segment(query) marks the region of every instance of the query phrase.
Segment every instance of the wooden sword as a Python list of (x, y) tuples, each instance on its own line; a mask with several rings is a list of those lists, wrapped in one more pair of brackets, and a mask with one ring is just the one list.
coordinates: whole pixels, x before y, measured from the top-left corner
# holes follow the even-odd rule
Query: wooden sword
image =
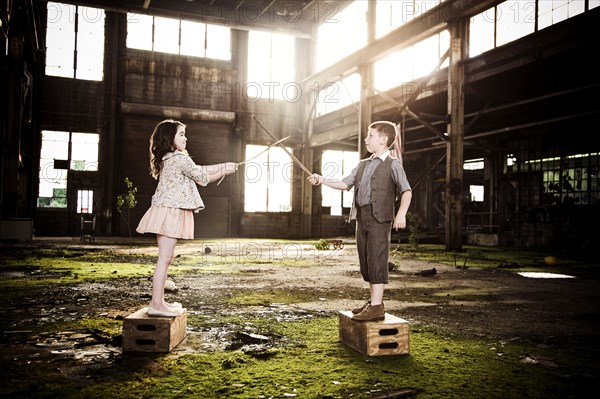
[[(309, 176), (314, 174), (296, 157), (284, 146), (280, 144), (278, 144), (291, 158), (303, 171), (309, 175)], [(261, 124), (261, 122), (257, 119), (255, 115), (252, 115), (252, 118), (258, 125), (260, 127), (272, 138), (276, 140), (277, 140), (277, 137), (265, 127)]]
[[(257, 154), (250, 158), (238, 163), (237, 164), (238, 167), (258, 157), (267, 151), (272, 147), (276, 145), (278, 145), (291, 138), (291, 136), (287, 136), (274, 142)], [(221, 177), (217, 183), (218, 186), (226, 176), (227, 175), (225, 175)]]

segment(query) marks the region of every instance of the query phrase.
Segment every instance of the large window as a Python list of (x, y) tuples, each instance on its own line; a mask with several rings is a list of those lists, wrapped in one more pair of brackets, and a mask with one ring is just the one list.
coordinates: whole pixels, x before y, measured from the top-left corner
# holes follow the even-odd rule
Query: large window
[(360, 99), (361, 81), (359, 74), (355, 73), (347, 77), (340, 81), (327, 85), (318, 92), (317, 103), (315, 108), (316, 112), (316, 116), (318, 116), (335, 111), (349, 105), (358, 103)]
[(589, 10), (600, 6), (600, 0), (591, 0), (587, 1), (579, 0), (542, 0), (532, 1), (510, 0), (501, 3), (471, 18), (470, 27), (470, 39), (469, 56), (474, 57), (484, 52), (518, 39), (534, 32), (536, 28), (536, 21), (538, 30), (585, 12), (586, 3)]
[(224, 60), (231, 60), (231, 33), (230, 28), (222, 26), (162, 17), (155, 17), (147, 15), (128, 13), (127, 18), (127, 47), (144, 50)]
[(267, 146), (255, 145), (246, 145), (246, 158), (248, 162), (244, 164), (245, 196), (244, 212), (291, 212), (291, 185), (293, 173), (293, 164), (291, 158), (282, 148), (274, 147), (267, 150)]
[(275, 99), (293, 102), (299, 101), (301, 93), (300, 87), (295, 81), (295, 40), (293, 36), (268, 32), (250, 31), (248, 47), (248, 80), (246, 92), (249, 101), (257, 101), (261, 99), (267, 99), (271, 101)]
[(477, 159), (473, 159), (465, 160), (463, 164), (463, 169), (466, 170), (483, 170), (485, 166), (484, 158), (475, 158)]
[(367, 31), (366, 16), (369, 1), (354, 1), (342, 10), (339, 9), (341, 3), (331, 1), (325, 3), (328, 12), (328, 16), (319, 27), (317, 32), (316, 63), (316, 70), (320, 70), (330, 65), (361, 48), (367, 44)]
[[(425, 76), (433, 72), (440, 61), (440, 59), (448, 49), (450, 40), (448, 31), (444, 31), (439, 34), (430, 37), (412, 46), (391, 54), (388, 56), (374, 63), (375, 88), (381, 91), (384, 91), (413, 81), (418, 78)], [(439, 66), (444, 67), (448, 65), (448, 58)], [(415, 90), (409, 84), (406, 90)]]
[(470, 199), (470, 201), (475, 202), (483, 202), (485, 197), (484, 196), (484, 186), (482, 185), (469, 185)]
[[(579, 0), (545, 0), (543, 1), (538, 1), (538, 29), (541, 29), (559, 22), (579, 14), (585, 11), (585, 1)], [(590, 8), (597, 7), (600, 2), (596, 1), (590, 1)]]
[[(432, 72), (449, 46), (449, 33), (444, 31), (403, 50), (394, 53), (374, 63), (374, 88), (380, 91), (385, 91), (409, 82)], [(367, 45), (366, 18), (368, 2), (355, 1), (344, 9), (336, 13), (319, 27), (317, 43), (316, 68), (320, 70)], [(438, 5), (441, 0), (415, 1), (378, 0), (376, 6), (377, 19), (376, 24), (376, 38), (381, 37), (405, 23)], [(354, 74), (336, 82), (332, 82), (324, 87), (311, 87), (312, 90), (319, 90), (316, 107), (316, 116), (324, 115), (359, 101), (361, 86), (360, 75)], [(447, 66), (448, 59), (441, 66)], [(345, 40), (338, 40), (341, 36)]]
[(523, 172), (541, 172), (542, 180), (543, 201), (542, 205), (577, 205), (596, 204), (600, 203), (600, 178), (598, 174), (600, 167), (600, 153), (589, 153), (558, 157), (553, 157), (524, 161)]
[[(589, 9), (600, 6), (600, 0), (507, 0), (471, 18), (469, 44), (469, 56), (475, 56), (489, 50), (513, 41), (534, 32), (536, 28), (540, 29), (579, 14)], [(354, 1), (342, 10), (340, 4), (331, 2), (328, 17), (319, 27), (317, 33), (315, 70), (321, 70), (367, 45), (367, 23), (368, 1)], [(377, 90), (384, 91), (403, 85), (410, 91), (415, 89), (411, 84), (415, 80), (432, 72), (448, 49), (450, 42), (449, 32), (443, 31), (409, 47), (391, 54), (374, 63), (374, 85)], [(410, 21), (440, 5), (444, 0), (377, 0), (375, 7), (376, 16), (375, 37), (380, 38)], [(311, 90), (321, 91), (317, 106), (317, 116), (333, 111), (358, 100), (359, 93), (345, 87), (339, 82), (333, 82), (327, 87), (311, 87)], [(446, 67), (449, 60), (445, 60), (439, 67)], [(326, 104), (324, 98), (335, 100)]]
[(47, 7), (46, 56), (46, 75), (99, 81), (103, 80), (104, 36), (104, 25), (105, 15), (104, 10), (95, 8), (69, 5), (60, 3), (48, 2)]
[[(322, 156), (322, 175), (327, 179), (341, 180), (345, 176), (349, 174), (359, 161), (359, 154), (355, 151), (343, 151), (325, 150)], [(337, 190), (323, 185), (321, 189), (322, 199), (322, 206), (330, 208), (330, 215), (343, 215), (343, 207), (348, 209), (352, 206), (353, 196), (353, 190), (348, 191)]]
[(379, 38), (413, 19), (440, 4), (442, 0), (377, 0), (376, 5), (376, 38)]
[[(443, 31), (410, 47), (394, 53), (374, 63), (374, 86), (377, 91), (385, 91), (403, 84), (407, 84), (407, 90), (417, 90), (411, 83), (415, 79), (425, 76), (434, 71), (444, 53), (448, 50), (449, 42), (449, 35), (447, 31)], [(360, 101), (361, 82), (360, 75), (356, 73), (336, 82), (328, 85), (320, 89), (316, 107), (316, 116), (323, 115)], [(448, 65), (447, 59), (440, 65), (443, 67)]]
[[(95, 133), (82, 133), (59, 131), (42, 131), (42, 142), (40, 160), (38, 203), (38, 207), (50, 207), (67, 208), (67, 175), (69, 170), (88, 171), (98, 171), (98, 151), (99, 135)], [(78, 199), (79, 203), (86, 201), (83, 197)]]

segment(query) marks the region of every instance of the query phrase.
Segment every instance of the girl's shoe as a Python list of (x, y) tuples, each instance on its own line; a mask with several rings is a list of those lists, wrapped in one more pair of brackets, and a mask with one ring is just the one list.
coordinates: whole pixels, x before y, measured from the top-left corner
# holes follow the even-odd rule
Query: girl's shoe
[(150, 317), (151, 316), (174, 317), (181, 316), (185, 310), (185, 308), (181, 308), (170, 310), (162, 310), (156, 309), (151, 306), (148, 306), (147, 313)]
[(165, 302), (166, 306), (174, 309), (182, 308), (182, 304), (178, 302), (169, 303)]

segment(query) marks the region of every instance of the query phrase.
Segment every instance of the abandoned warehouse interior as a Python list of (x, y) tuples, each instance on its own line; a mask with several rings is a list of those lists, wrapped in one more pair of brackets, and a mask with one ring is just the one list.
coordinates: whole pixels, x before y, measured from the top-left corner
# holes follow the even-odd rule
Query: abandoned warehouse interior
[[(590, 55), (598, 45), (600, 9), (596, 0), (558, 2), (479, 0), (414, 1), (263, 1), (72, 0), (60, 2), (2, 0), (0, 115), (2, 138), (0, 197), (3, 239), (37, 236), (79, 236), (82, 216), (94, 215), (95, 235), (126, 236), (148, 207), (157, 182), (148, 173), (148, 137), (156, 123), (170, 116), (187, 124), (188, 150), (199, 165), (249, 159), (275, 141), (254, 121), (253, 116), (279, 138), (290, 136), (284, 145), (312, 171), (331, 177), (343, 177), (366, 154), (363, 142), (369, 123), (385, 119), (397, 123), (401, 145), (394, 149), (401, 158), (414, 192), (410, 211), (426, 236), (457, 251), (466, 243), (518, 247), (548, 247), (587, 252), (600, 245), (596, 224), (600, 213), (600, 140), (594, 130), (600, 119), (599, 76)], [(317, 238), (353, 235), (355, 225), (346, 221), (352, 196), (309, 185), (304, 171), (274, 147), (235, 175), (200, 190), (207, 209), (195, 215), (197, 237)], [(137, 189), (135, 208), (118, 209), (118, 197), (127, 192), (126, 179)], [(66, 65), (58, 55), (68, 53)]]

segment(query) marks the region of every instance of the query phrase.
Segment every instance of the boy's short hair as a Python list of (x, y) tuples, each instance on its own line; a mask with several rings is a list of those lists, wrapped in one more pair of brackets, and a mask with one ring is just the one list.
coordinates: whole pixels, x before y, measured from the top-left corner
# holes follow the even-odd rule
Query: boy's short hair
[(377, 121), (370, 124), (369, 129), (377, 130), (380, 134), (383, 133), (387, 138), (387, 147), (391, 146), (394, 142), (396, 138), (396, 133), (395, 124), (391, 122), (387, 121)]

